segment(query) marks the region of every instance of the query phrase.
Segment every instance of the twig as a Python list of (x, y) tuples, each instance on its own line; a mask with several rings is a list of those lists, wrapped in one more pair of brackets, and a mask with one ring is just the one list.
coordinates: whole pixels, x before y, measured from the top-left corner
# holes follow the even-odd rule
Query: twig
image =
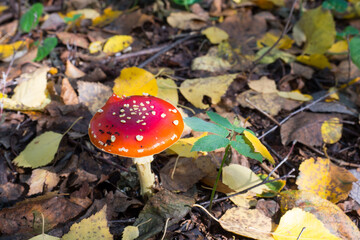
[(2, 90), (2, 94), (0, 104), (0, 123), (2, 122), (3, 112), (4, 105), (3, 100), (5, 97), (6, 80), (9, 74), (14, 62), (15, 58), (15, 54), (13, 54), (11, 61), (6, 72), (2, 72), (2, 84), (3, 82)]
[(161, 240), (164, 240), (166, 235), (166, 232), (168, 227), (168, 223), (170, 219), (171, 218), (167, 218), (165, 223), (163, 236), (162, 236)]
[(257, 110), (261, 113), (267, 117), (276, 124), (280, 126), (280, 123), (274, 118), (266, 112), (264, 111), (254, 104), (247, 98), (245, 98), (245, 101), (248, 103)]
[(189, 34), (188, 36), (180, 39), (176, 41), (168, 46), (165, 47), (161, 50), (152, 56), (151, 57), (140, 64), (138, 66), (139, 68), (143, 68), (144, 67), (151, 62), (166, 52), (178, 45), (192, 38), (200, 36), (199, 34)]
[(118, 56), (113, 59), (116, 60), (121, 60), (134, 57), (138, 57), (144, 55), (153, 54), (157, 52), (158, 52), (164, 48), (164, 46), (158, 46), (156, 47), (155, 47), (138, 51), (137, 52), (129, 53)]
[(277, 46), (280, 41), (289, 30), (290, 21), (292, 17), (297, 0), (294, 0), (291, 8), (290, 11), (286, 24), (280, 36), (274, 44), (265, 52), (258, 58), (253, 62), (254, 67), (257, 64), (268, 54)]
[(349, 82), (351, 77), (351, 57), (350, 48), (349, 35), (346, 35), (346, 39), (348, 46), (348, 57), (347, 55), (348, 59), (348, 77), (347, 82)]

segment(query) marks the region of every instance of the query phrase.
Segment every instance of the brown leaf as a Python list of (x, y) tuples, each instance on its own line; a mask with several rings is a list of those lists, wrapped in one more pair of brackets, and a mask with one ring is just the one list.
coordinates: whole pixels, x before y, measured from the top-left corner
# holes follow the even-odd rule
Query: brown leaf
[(322, 114), (305, 112), (301, 112), (290, 119), (282, 125), (280, 130), (282, 142), (283, 145), (286, 145), (294, 140), (296, 140), (306, 145), (311, 146), (321, 146), (323, 142), (321, 131), (321, 126), (324, 121), (328, 120), (333, 117), (340, 117), (334, 114), (330, 115), (331, 114)]
[(0, 211), (0, 233), (3, 234), (8, 235), (25, 232), (33, 232), (34, 230), (41, 233), (42, 221), (41, 217), (34, 218), (34, 211), (43, 214), (45, 218), (45, 231), (47, 231), (59, 224), (65, 223), (79, 215), (85, 208), (73, 203), (63, 196), (60, 196), (53, 193), (20, 202), (13, 207), (9, 208), (5, 208)]
[(0, 201), (1, 203), (5, 203), (16, 200), (21, 196), (24, 191), (24, 187), (23, 186), (19, 184), (15, 184), (10, 182), (7, 182), (7, 183), (0, 185)]
[(80, 47), (86, 49), (88, 48), (89, 44), (88, 40), (81, 34), (78, 34), (66, 32), (60, 32), (56, 34), (57, 36), (64, 45), (72, 45)]
[(67, 59), (66, 65), (66, 69), (65, 74), (67, 77), (76, 79), (79, 78), (84, 77), (86, 74), (76, 67), (68, 60)]
[(44, 187), (49, 191), (51, 191), (58, 183), (60, 179), (59, 178), (56, 173), (47, 170), (48, 168), (39, 169), (32, 170), (32, 174), (30, 178), (27, 182), (28, 183), (30, 187), (29, 191), (27, 195), (30, 196), (38, 193), (42, 193), (44, 188)]
[(173, 179), (171, 177), (175, 163), (177, 157), (174, 157), (161, 169), (160, 174), (162, 185), (167, 189), (173, 191), (179, 191), (186, 192), (190, 188), (202, 178), (206, 176), (206, 173), (200, 169), (196, 167), (195, 159), (189, 158), (179, 158), (178, 161)]
[(71, 105), (80, 103), (79, 102), (78, 97), (75, 91), (71, 85), (67, 77), (62, 80), (61, 91), (61, 97), (63, 101), (66, 105)]

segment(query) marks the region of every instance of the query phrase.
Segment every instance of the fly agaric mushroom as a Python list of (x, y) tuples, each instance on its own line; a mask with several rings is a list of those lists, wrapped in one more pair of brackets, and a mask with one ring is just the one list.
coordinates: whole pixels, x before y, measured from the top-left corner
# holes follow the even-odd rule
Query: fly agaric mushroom
[(103, 151), (125, 157), (131, 157), (136, 165), (138, 172), (140, 181), (141, 193), (143, 196), (152, 193), (152, 189), (154, 182), (154, 175), (151, 171), (151, 162), (153, 159), (153, 155), (158, 153), (164, 150), (176, 142), (180, 137), (184, 128), (184, 123), (181, 115), (177, 109), (173, 105), (162, 99), (147, 95), (141, 96), (133, 96), (121, 98), (114, 93), (102, 108), (95, 114), (90, 122), (89, 129), (89, 136), (91, 141), (95, 146)]

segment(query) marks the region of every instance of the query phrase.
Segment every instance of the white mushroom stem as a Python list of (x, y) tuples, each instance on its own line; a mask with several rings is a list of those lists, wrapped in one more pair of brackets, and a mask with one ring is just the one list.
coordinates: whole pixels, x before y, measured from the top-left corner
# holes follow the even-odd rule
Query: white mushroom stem
[(150, 196), (153, 192), (153, 186), (155, 181), (155, 177), (151, 170), (151, 163), (153, 160), (153, 155), (149, 156), (148, 156), (140, 158), (133, 158), (133, 163), (136, 164), (137, 169), (139, 177), (141, 190), (141, 195), (143, 196), (147, 195)]

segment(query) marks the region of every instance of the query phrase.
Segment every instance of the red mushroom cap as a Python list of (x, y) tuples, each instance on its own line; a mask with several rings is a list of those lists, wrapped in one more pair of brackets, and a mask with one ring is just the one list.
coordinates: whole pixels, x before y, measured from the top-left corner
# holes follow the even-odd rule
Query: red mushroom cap
[(173, 105), (162, 99), (151, 96), (133, 96), (121, 98), (114, 93), (102, 108), (95, 114), (90, 122), (89, 129), (89, 134), (91, 142), (98, 148), (104, 151), (122, 156), (136, 158), (153, 155), (164, 150), (176, 142), (180, 137), (184, 128), (184, 123), (181, 115), (177, 109)]

